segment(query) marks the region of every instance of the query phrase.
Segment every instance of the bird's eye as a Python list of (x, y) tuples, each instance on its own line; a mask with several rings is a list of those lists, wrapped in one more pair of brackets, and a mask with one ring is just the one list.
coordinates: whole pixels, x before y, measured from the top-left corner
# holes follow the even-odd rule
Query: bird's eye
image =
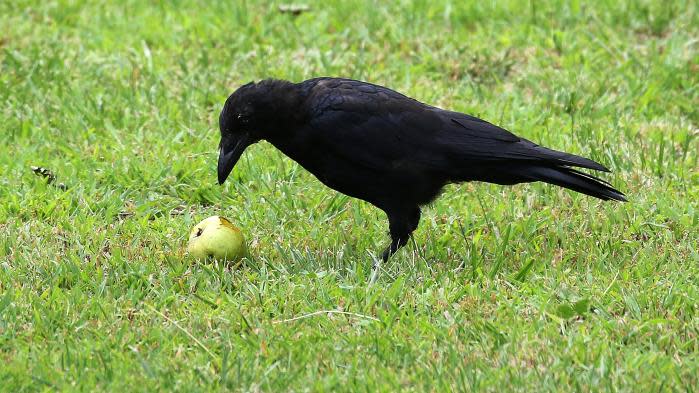
[(236, 117), (239, 122), (243, 124), (247, 124), (249, 121), (249, 117), (246, 115), (242, 114), (238, 114)]

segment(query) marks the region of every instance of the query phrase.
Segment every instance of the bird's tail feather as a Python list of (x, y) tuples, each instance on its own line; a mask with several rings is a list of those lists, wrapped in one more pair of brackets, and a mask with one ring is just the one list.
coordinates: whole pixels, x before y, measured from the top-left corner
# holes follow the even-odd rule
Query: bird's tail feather
[(563, 166), (529, 166), (521, 169), (519, 175), (528, 181), (541, 181), (563, 187), (604, 200), (628, 201), (622, 192), (615, 189), (607, 182), (590, 174), (584, 173), (569, 167)]

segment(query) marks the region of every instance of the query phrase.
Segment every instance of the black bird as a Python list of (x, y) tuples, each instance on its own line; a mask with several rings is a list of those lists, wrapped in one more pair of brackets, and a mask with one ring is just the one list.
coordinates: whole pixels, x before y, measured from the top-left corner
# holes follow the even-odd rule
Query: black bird
[(508, 131), (476, 117), (427, 105), (385, 87), (355, 80), (332, 78), (316, 78), (299, 83), (277, 80), (265, 80), (244, 85), (228, 97), (219, 118), (221, 136), (218, 166), (218, 182), (222, 185), (247, 146), (264, 139), (313, 174), (325, 185), (347, 195), (364, 200), (383, 210), (388, 215), (391, 243), (382, 254), (384, 262), (406, 243), (418, 225), (421, 214), (420, 207), (434, 200), (446, 184), (473, 181), (489, 182), (504, 185), (541, 181), (560, 186), (604, 200), (626, 201), (625, 196), (600, 178), (573, 169), (577, 167), (609, 172), (607, 168), (592, 160), (539, 146)]

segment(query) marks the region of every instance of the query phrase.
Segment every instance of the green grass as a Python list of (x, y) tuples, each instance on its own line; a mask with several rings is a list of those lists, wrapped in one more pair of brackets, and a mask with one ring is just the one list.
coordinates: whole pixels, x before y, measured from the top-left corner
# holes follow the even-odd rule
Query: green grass
[[(699, 8), (687, 1), (504, 2), (478, 1), (312, 1), (311, 10), (296, 17), (278, 12), (276, 4), (230, 1), (16, 1), (0, 1), (0, 390), (10, 392), (51, 390), (168, 391), (336, 391), (696, 391), (699, 387), (699, 145)], [(227, 95), (244, 82), (270, 77), (299, 81), (321, 75), (352, 77), (386, 85), (429, 103), (481, 116), (540, 144), (598, 159), (614, 171), (606, 178), (629, 195), (630, 203), (606, 203), (544, 184), (504, 187), (482, 184), (452, 186), (427, 210), (412, 243), (390, 260), (374, 285), (367, 284), (373, 259), (388, 242), (386, 219), (378, 209), (330, 190), (267, 143), (249, 148), (225, 187), (216, 186), (217, 115)], [(245, 230), (252, 256), (240, 270), (189, 264), (182, 251), (190, 226), (213, 213), (227, 216)], [(50, 168), (67, 189), (58, 188), (32, 173), (32, 164)], [(312, 314), (326, 309), (346, 312)]]

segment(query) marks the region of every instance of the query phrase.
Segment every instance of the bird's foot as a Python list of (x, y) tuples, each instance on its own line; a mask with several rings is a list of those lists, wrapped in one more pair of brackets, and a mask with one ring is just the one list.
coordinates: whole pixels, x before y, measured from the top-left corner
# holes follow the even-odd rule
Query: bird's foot
[[(369, 284), (371, 285), (375, 283), (378, 278), (379, 273), (381, 269), (381, 260), (377, 259), (371, 252), (370, 256), (371, 255), (373, 261), (371, 274), (369, 280)], [(384, 262), (387, 259), (383, 259)]]

